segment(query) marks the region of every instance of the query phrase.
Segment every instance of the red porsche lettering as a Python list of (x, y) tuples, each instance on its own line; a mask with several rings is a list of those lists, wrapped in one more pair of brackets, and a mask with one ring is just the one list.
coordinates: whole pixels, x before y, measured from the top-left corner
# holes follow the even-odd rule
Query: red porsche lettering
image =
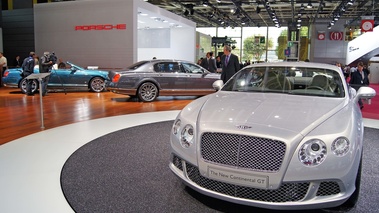
[(78, 31), (80, 30), (81, 31), (100, 30), (125, 30), (126, 28), (126, 24), (118, 24), (114, 25), (110, 24), (106, 24), (102, 25), (83, 25), (75, 26), (75, 30)]

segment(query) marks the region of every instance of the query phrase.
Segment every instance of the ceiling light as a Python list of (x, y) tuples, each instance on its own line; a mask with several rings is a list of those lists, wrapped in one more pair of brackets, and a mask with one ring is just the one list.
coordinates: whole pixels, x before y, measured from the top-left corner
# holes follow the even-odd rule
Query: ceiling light
[(354, 1), (355, 0), (348, 0), (350, 1), (346, 4), (350, 5), (353, 5)]
[(256, 13), (260, 13), (261, 9), (261, 8), (257, 6), (256, 11)]
[(304, 5), (302, 3), (300, 9), (303, 10), (304, 10)]
[(312, 3), (310, 1), (307, 6), (307, 8), (312, 8)]
[(193, 15), (194, 13), (194, 9), (192, 9), (194, 8), (190, 9), (190, 15)]
[(217, 0), (217, 3), (221, 3), (221, 0)]
[(205, 0), (203, 2), (203, 6), (206, 7), (207, 7), (209, 3), (207, 2), (209, 1)]

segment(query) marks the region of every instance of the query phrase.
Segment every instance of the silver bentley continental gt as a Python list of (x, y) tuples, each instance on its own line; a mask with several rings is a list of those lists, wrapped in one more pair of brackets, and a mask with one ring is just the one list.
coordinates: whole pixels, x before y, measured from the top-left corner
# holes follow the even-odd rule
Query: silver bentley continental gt
[(107, 84), (107, 89), (115, 93), (127, 95), (132, 97), (136, 97), (140, 100), (146, 102), (154, 101), (159, 96), (201, 96), (216, 92), (212, 85), (216, 80), (220, 79), (220, 74), (210, 72), (198, 65), (187, 61), (169, 59), (165, 60), (157, 59), (159, 60), (151, 60), (141, 61), (129, 66), (126, 70), (120, 71), (113, 71), (109, 73), (109, 77), (112, 81)]
[(170, 136), (171, 154), (169, 167), (184, 183), (199, 192), (212, 197), (240, 204), (270, 209), (319, 209), (336, 207), (340, 209), (352, 208), (356, 204), (359, 195), (361, 174), (363, 133), (364, 129), (361, 112), (357, 103), (359, 99), (369, 99), (377, 95), (371, 87), (362, 87), (357, 91), (348, 85), (342, 72), (334, 65), (300, 62), (270, 63), (256, 64), (243, 68), (224, 84), (220, 79), (213, 84), (217, 92), (194, 100), (181, 111), (174, 122)]

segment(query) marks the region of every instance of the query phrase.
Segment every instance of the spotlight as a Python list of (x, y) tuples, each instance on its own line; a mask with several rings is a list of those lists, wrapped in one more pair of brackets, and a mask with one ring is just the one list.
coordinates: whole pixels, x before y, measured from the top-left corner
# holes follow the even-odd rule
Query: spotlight
[(192, 9), (194, 8), (190, 9), (190, 15), (193, 15), (194, 13), (194, 9)]
[(257, 6), (256, 11), (256, 13), (260, 13), (261, 9), (261, 8)]
[(307, 8), (310, 8), (308, 9), (312, 8), (312, 3), (310, 1), (307, 6)]

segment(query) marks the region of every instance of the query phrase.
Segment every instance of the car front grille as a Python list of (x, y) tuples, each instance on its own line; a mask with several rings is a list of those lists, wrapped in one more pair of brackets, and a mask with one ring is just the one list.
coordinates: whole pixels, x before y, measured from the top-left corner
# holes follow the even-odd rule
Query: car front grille
[(209, 179), (200, 175), (198, 168), (193, 166), (189, 164), (186, 164), (188, 176), (191, 180), (197, 184), (202, 187), (216, 192), (235, 197), (253, 200), (268, 202), (285, 202), (298, 201), (304, 198), (309, 186), (309, 182), (295, 183), (285, 183), (281, 185), (279, 189), (273, 190), (268, 190), (242, 186), (222, 182)]
[[(288, 202), (294, 202), (302, 200), (306, 196), (310, 183), (311, 182), (285, 182), (277, 189), (260, 189), (232, 184), (214, 180), (202, 176), (199, 171), (197, 167), (185, 162), (185, 169), (188, 176), (190, 180), (198, 185), (203, 188), (226, 195), (246, 199), (258, 201), (279, 203)], [(321, 182), (317, 191), (316, 196), (322, 196), (335, 195), (341, 192), (340, 188), (338, 183), (334, 181), (325, 181)], [(174, 154), (172, 160), (173, 164), (179, 169), (183, 171), (182, 159)]]
[(207, 132), (202, 134), (200, 147), (201, 151), (201, 155), (204, 160), (210, 162), (223, 165), (235, 167), (243, 169), (262, 171), (275, 172), (280, 169), (286, 150), (286, 146), (284, 142), (269, 139), (243, 135), (216, 133), (211, 133)]
[(180, 170), (183, 171), (182, 162), (182, 160), (178, 157), (175, 155), (174, 154), (172, 161), (175, 166), (176, 167)]

